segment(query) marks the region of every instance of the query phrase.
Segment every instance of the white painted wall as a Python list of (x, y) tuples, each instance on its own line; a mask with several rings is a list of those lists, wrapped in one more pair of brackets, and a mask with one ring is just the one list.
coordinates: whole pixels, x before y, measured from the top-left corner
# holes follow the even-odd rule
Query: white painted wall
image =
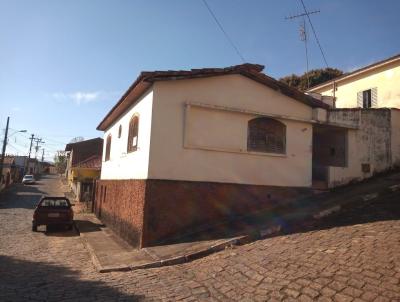
[[(153, 99), (153, 91), (149, 90), (128, 110), (104, 132), (103, 157), (101, 179), (146, 179), (148, 176), (149, 154)], [(135, 152), (127, 153), (127, 146), (129, 123), (134, 114), (139, 114), (139, 123), (138, 148)], [(112, 134), (112, 140), (110, 156), (110, 160), (105, 161), (106, 145), (108, 134)], [(120, 125), (122, 125), (122, 133), (120, 138), (118, 138), (118, 130)]]
[(312, 120), (312, 108), (258, 83), (240, 75), (228, 75), (209, 78), (158, 82), (154, 83), (154, 103), (152, 125), (149, 172), (148, 178), (163, 179), (220, 182), (265, 185), (307, 187), (311, 186), (312, 136), (312, 128), (309, 122), (284, 119), (287, 129), (286, 155), (281, 156), (251, 153), (247, 152), (247, 121), (255, 117), (255, 114), (206, 109), (198, 109), (189, 119), (185, 112), (186, 102), (196, 102), (210, 105), (223, 106), (268, 114), (283, 115), (305, 120)]
[(333, 93), (333, 85), (316, 89), (312, 89), (313, 92), (321, 93), (322, 95), (331, 96), (335, 95), (336, 99), (336, 108), (357, 108), (357, 93), (366, 90), (373, 88), (377, 88), (378, 107), (380, 108), (389, 107), (400, 108), (400, 59), (390, 64), (386, 65), (380, 68), (376, 68), (358, 75), (351, 77), (348, 79), (339, 80), (337, 83), (337, 90)]

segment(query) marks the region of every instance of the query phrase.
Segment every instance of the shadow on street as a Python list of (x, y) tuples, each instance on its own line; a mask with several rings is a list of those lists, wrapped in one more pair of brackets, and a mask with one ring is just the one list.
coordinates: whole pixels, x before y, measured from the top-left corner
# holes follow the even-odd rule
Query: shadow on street
[(88, 281), (80, 280), (78, 272), (62, 266), (39, 262), (33, 262), (0, 255), (0, 273), (1, 277), (0, 288), (0, 301), (26, 301), (30, 300), (41, 301), (60, 301), (64, 300), (77, 301), (94, 301), (98, 299), (110, 301), (142, 301), (144, 297), (136, 295), (130, 296), (120, 292), (115, 288), (110, 287), (100, 281)]

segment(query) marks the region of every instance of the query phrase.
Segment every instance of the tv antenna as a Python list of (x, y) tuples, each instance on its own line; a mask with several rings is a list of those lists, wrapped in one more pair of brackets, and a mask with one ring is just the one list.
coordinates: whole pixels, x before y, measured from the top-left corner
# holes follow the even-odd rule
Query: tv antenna
[(317, 10), (313, 11), (309, 11), (311, 12), (306, 11), (305, 13), (298, 14), (285, 17), (286, 20), (291, 20), (295, 19), (300, 18), (302, 19), (300, 23), (299, 28), (300, 40), (304, 42), (305, 51), (306, 63), (306, 71), (307, 83), (307, 87), (308, 89), (310, 85), (309, 80), (309, 66), (308, 51), (308, 47), (307, 43), (308, 41), (308, 37), (306, 23), (305, 17), (307, 16), (307, 17), (311, 14), (315, 14), (320, 12), (320, 10)]

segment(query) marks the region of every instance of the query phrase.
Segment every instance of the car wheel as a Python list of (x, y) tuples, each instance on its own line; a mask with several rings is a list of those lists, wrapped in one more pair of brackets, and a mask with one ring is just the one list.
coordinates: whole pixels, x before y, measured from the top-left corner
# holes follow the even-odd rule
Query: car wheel
[(32, 230), (33, 232), (37, 232), (37, 225), (36, 224), (32, 224)]

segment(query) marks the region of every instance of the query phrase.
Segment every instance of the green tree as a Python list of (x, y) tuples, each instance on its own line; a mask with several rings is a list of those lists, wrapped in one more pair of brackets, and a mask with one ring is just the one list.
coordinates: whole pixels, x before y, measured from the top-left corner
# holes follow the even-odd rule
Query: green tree
[[(306, 91), (307, 89), (312, 87), (323, 83), (333, 79), (344, 74), (341, 70), (334, 68), (326, 68), (322, 69), (314, 69), (309, 71), (309, 72), (299, 76), (294, 74), (284, 77), (278, 80), (290, 86), (298, 89), (302, 91)], [(309, 88), (308, 85), (308, 80), (309, 82)]]
[(67, 157), (65, 151), (57, 151), (56, 155), (54, 157), (55, 168), (56, 167), (58, 173), (64, 173), (66, 169), (67, 161)]

